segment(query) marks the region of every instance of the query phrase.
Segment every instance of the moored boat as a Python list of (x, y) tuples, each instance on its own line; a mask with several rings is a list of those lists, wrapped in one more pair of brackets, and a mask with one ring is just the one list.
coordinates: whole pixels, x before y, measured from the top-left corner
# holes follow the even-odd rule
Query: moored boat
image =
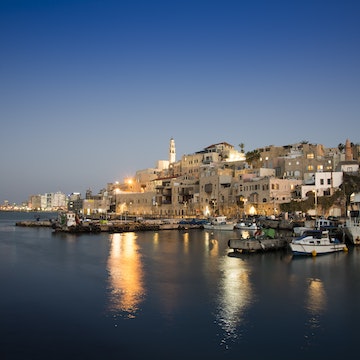
[(246, 230), (258, 230), (259, 228), (259, 226), (255, 223), (257, 222), (248, 222), (240, 221), (235, 224), (235, 229)]
[(344, 230), (348, 238), (353, 245), (360, 245), (360, 218), (358, 217), (351, 217), (346, 220), (346, 225), (344, 228)]
[(230, 231), (234, 230), (235, 224), (235, 222), (229, 221), (227, 220), (226, 216), (218, 216), (212, 218), (207, 222), (203, 224), (203, 228), (207, 230), (223, 230)]
[(292, 252), (295, 255), (307, 255), (314, 256), (336, 252), (343, 251), (347, 251), (346, 244), (333, 237), (330, 237), (328, 230), (306, 230), (302, 236), (294, 238), (289, 244)]
[(346, 218), (346, 223), (344, 229), (346, 235), (352, 245), (360, 245), (360, 193), (354, 193), (350, 196), (350, 200), (351, 210), (349, 211), (349, 215), (347, 219)]
[(179, 220), (175, 219), (164, 219), (160, 222), (159, 227), (159, 229), (162, 230), (171, 230), (178, 229), (179, 227)]

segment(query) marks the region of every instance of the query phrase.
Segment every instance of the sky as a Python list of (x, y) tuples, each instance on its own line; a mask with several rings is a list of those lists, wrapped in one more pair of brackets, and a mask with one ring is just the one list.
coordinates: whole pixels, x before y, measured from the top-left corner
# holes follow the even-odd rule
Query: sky
[(0, 0), (0, 173), (0, 204), (6, 200), (17, 203), (28, 200), (29, 195), (60, 191), (65, 193), (80, 192), (83, 196), (88, 188), (96, 194), (108, 184), (134, 175), (137, 170), (155, 167), (158, 160), (168, 160), (170, 138), (175, 138), (176, 160), (219, 142), (227, 142), (240, 151), (239, 144), (245, 144), (245, 152), (269, 145), (281, 146), (304, 141), (334, 148), (348, 140), (359, 144), (360, 80), (360, 1), (354, 0), (73, 0)]

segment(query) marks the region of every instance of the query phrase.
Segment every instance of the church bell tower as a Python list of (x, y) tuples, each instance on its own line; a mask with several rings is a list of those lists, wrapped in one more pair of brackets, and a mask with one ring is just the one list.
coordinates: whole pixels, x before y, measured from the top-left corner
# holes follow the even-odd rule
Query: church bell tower
[(175, 142), (173, 138), (170, 139), (169, 156), (169, 164), (175, 163), (176, 159)]

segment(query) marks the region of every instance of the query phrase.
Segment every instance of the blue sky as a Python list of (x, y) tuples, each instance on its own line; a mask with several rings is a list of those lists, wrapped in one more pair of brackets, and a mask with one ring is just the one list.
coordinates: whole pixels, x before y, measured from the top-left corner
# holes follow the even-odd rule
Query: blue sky
[(31, 194), (60, 191), (84, 193), (89, 187), (95, 194), (109, 182), (120, 181), (137, 170), (155, 166), (157, 160), (168, 159), (169, 138), (175, 138), (177, 158), (198, 151), (211, 144), (225, 141), (235, 146), (244, 142), (246, 152), (267, 145), (286, 145), (304, 140), (334, 148), (347, 140), (359, 143), (360, 77), (360, 2), (356, 0), (295, 0), (291, 1), (231, 0), (147, 0), (57, 0), (1, 0), (0, 5), (0, 120), (0, 164), (1, 174), (0, 201), (21, 202)]

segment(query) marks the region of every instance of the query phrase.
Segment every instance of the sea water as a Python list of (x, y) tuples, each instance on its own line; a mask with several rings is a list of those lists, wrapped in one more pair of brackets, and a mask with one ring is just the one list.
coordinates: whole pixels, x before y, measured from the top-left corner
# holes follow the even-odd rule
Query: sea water
[[(159, 359), (312, 359), (320, 357), (330, 359), (347, 358), (357, 353), (360, 316), (360, 248), (350, 248), (348, 252), (312, 257), (293, 258), (287, 250), (259, 254), (236, 254), (227, 247), (227, 239), (238, 236), (239, 232), (195, 230), (183, 231), (175, 230), (149, 231), (134, 233), (67, 234), (53, 233), (51, 228), (27, 228), (15, 226), (17, 220), (34, 219), (34, 213), (0, 212), (0, 359), (143, 359), (149, 357)], [(55, 214), (39, 214), (44, 219)]]

